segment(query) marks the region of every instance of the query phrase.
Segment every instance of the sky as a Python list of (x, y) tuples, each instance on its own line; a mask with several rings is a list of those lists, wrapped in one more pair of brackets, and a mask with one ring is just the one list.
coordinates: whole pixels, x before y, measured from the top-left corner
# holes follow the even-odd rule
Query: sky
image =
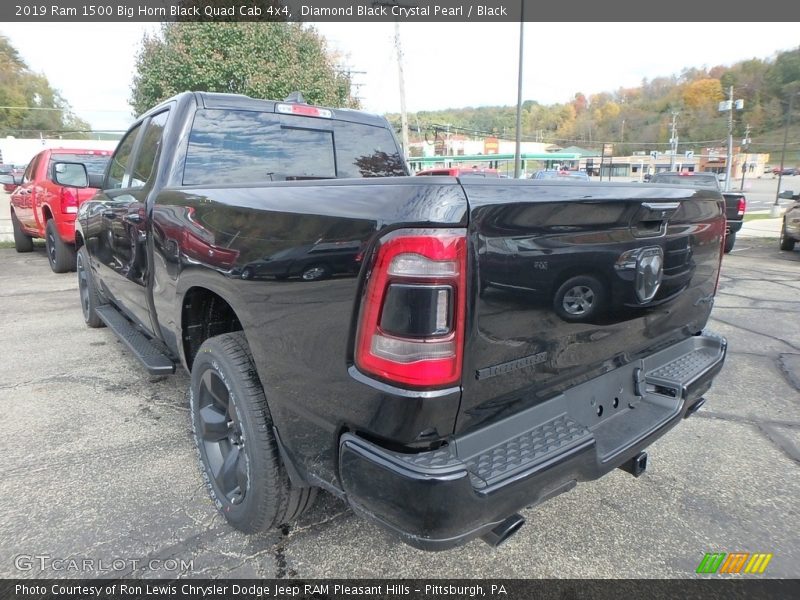
[[(748, 58), (771, 58), (776, 52), (797, 47), (797, 23), (633, 23), (526, 23), (524, 28), (523, 99), (548, 104), (569, 101), (577, 91), (586, 95), (640, 85), (642, 79), (678, 74), (686, 67), (729, 65)], [(0, 23), (0, 34), (7, 36), (32, 70), (42, 73), (70, 104), (76, 114), (100, 130), (125, 130), (133, 118), (128, 102), (136, 53), (145, 32), (158, 29), (155, 23)], [(516, 104), (520, 24), (460, 23), (456, 24), (402, 23), (400, 29), (407, 108), (410, 112), (456, 107)], [(327, 38), (329, 47), (351, 71), (363, 108), (379, 114), (401, 110), (393, 23), (317, 23), (316, 28)]]

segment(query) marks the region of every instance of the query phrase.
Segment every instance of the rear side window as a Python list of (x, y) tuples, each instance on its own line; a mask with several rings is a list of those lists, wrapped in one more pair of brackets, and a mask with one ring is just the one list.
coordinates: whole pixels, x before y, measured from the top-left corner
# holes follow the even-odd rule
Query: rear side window
[(381, 177), (408, 174), (391, 132), (385, 128), (334, 120), (251, 111), (211, 109), (200, 109), (196, 113), (189, 141), (183, 179), (184, 185), (241, 183), (290, 180), (365, 177)]

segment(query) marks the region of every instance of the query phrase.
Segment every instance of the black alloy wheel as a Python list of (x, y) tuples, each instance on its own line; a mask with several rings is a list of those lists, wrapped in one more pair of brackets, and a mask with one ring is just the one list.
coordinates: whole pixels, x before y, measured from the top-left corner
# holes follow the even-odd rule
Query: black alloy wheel
[(199, 436), (210, 472), (213, 477), (215, 486), (222, 497), (232, 504), (238, 504), (242, 502), (248, 490), (250, 464), (245, 437), (235, 404), (231, 398), (231, 394), (218, 372), (210, 369), (204, 372), (200, 382), (198, 393), (198, 416)]

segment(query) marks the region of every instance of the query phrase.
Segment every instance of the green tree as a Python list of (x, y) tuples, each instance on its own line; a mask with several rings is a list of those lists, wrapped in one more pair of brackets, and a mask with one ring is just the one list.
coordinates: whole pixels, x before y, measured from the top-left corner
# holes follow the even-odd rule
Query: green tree
[(73, 115), (69, 105), (61, 96), (57, 90), (53, 89), (44, 75), (33, 73), (6, 37), (0, 35), (0, 108), (0, 135), (11, 135), (21, 137), (55, 136), (86, 137), (90, 128), (89, 124)]
[(257, 98), (280, 99), (295, 91), (300, 91), (309, 103), (340, 107), (357, 107), (357, 101), (352, 95), (349, 75), (336, 68), (334, 56), (327, 50), (325, 41), (314, 28), (295, 23), (200, 23), (179, 22), (163, 24), (159, 34), (145, 35), (138, 55), (130, 102), (137, 116), (166, 98), (183, 91), (203, 91), (245, 94)]

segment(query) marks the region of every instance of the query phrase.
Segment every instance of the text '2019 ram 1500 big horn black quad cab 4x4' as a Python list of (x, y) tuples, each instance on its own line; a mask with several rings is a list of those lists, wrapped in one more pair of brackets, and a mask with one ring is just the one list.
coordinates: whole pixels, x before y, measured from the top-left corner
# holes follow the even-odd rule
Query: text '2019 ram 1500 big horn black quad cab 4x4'
[[(249, 533), (288, 523), (309, 506), (319, 487), (345, 500), (354, 510), (422, 549), (444, 549), (478, 537), (497, 545), (523, 524), (517, 512), (619, 467), (638, 475), (646, 466), (645, 448), (698, 408), (725, 358), (726, 340), (704, 331), (716, 291), (725, 232), (724, 206), (720, 192), (693, 188), (446, 177), (410, 177), (395, 137), (385, 119), (356, 111), (318, 108), (299, 101), (265, 101), (232, 95), (184, 92), (142, 115), (120, 142), (99, 193), (81, 207), (77, 225), (79, 290), (87, 325), (108, 325), (152, 373), (172, 373), (178, 362), (191, 373), (191, 419), (205, 482), (215, 503), (233, 526)], [(330, 254), (349, 253), (347, 269), (327, 264)], [(283, 261), (279, 270), (266, 268), (273, 259)], [(301, 259), (301, 269), (283, 263)]]

